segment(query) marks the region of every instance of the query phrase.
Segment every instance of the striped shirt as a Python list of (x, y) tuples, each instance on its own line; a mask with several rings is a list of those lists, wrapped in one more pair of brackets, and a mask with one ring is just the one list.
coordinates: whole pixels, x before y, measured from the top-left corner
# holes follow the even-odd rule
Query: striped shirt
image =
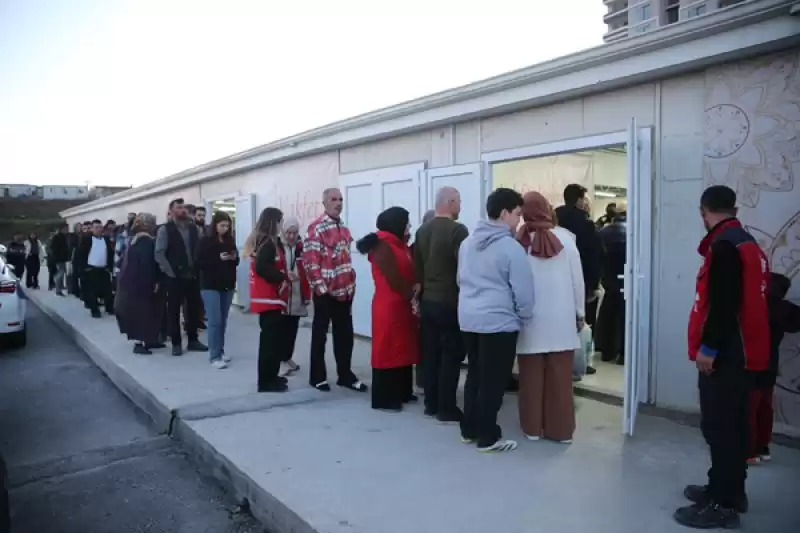
[(320, 295), (328, 294), (334, 298), (343, 301), (352, 300), (355, 292), (355, 272), (352, 267), (350, 247), (353, 241), (350, 231), (341, 222), (325, 214), (311, 223), (308, 228), (307, 236), (303, 243), (303, 254), (304, 264), (310, 284), (315, 294)]

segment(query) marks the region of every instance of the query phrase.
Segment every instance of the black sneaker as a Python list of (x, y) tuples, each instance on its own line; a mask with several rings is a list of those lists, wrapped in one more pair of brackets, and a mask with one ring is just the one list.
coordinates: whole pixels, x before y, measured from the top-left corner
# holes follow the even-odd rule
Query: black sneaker
[(428, 417), (436, 417), (438, 413), (438, 411), (437, 410), (432, 408), (426, 407), (424, 411), (424, 415)]
[(187, 345), (187, 351), (194, 352), (207, 352), (209, 348), (198, 340), (193, 341), (189, 341)]
[(736, 510), (724, 508), (712, 502), (708, 502), (704, 504), (695, 504), (677, 509), (674, 514), (674, 519), (680, 524), (686, 527), (697, 529), (740, 529), (740, 517)]
[(596, 374), (597, 370), (593, 367), (591, 366), (587, 366), (586, 370), (586, 374), (588, 375), (592, 375)]
[(413, 394), (411, 394), (405, 399), (403, 403), (417, 403), (419, 400), (418, 396)]
[(346, 388), (358, 392), (368, 392), (368, 386), (362, 382), (358, 380), (351, 382), (347, 382), (340, 380), (336, 382), (339, 387)]
[(460, 423), (463, 419), (464, 415), (460, 410), (456, 410), (451, 412), (441, 412), (436, 415), (437, 422), (445, 423)]
[(142, 355), (150, 355), (153, 353), (147, 347), (141, 344), (136, 344), (133, 349), (133, 353), (135, 354)]
[[(708, 487), (703, 485), (688, 485), (684, 490), (683, 495), (690, 501), (696, 504), (706, 505), (712, 500), (708, 492)], [(749, 501), (747, 495), (743, 494), (739, 499), (735, 507), (735, 511), (742, 514), (747, 514), (749, 507)]]
[(172, 356), (181, 356), (183, 355), (183, 351), (181, 346), (179, 345), (173, 345), (172, 350), (171, 352)]
[(263, 385), (259, 385), (258, 390), (259, 393), (280, 393), (288, 391), (288, 385), (284, 382), (278, 379), (277, 379)]
[(98, 311), (92, 311), (91, 314), (92, 317), (97, 319), (102, 318), (102, 314)]
[(330, 392), (331, 388), (328, 382), (327, 381), (323, 381), (315, 384), (311, 382), (311, 386), (320, 391), (325, 392)]
[(759, 455), (759, 456), (762, 462), (763, 461), (767, 462), (772, 460), (772, 456), (770, 451), (769, 446), (765, 446)]

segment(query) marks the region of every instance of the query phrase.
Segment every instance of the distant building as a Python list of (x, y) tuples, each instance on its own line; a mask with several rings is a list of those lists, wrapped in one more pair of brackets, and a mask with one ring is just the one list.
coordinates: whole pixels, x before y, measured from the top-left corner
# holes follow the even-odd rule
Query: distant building
[(40, 195), (43, 200), (56, 200), (88, 199), (89, 195), (88, 186), (42, 186)]
[(88, 197), (92, 200), (109, 196), (129, 189), (132, 187), (124, 186), (95, 186), (89, 190)]
[(32, 185), (16, 184), (0, 184), (0, 196), (4, 197), (19, 198), (36, 196), (37, 187)]

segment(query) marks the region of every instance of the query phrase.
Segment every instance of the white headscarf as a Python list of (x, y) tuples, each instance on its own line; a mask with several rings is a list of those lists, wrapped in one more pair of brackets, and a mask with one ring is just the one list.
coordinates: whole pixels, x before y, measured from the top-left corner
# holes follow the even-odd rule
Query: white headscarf
[(293, 216), (285, 216), (283, 223), (283, 230), (284, 232), (288, 230), (293, 228), (299, 231), (300, 225), (298, 218)]

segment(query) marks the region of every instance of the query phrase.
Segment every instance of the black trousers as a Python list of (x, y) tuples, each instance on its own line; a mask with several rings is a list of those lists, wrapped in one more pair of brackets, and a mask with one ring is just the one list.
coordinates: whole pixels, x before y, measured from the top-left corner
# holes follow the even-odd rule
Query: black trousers
[(463, 336), (469, 365), (464, 394), (464, 416), (461, 426), (462, 437), (469, 439), (477, 439), (477, 447), (489, 447), (502, 438), (501, 428), (497, 423), (497, 416), (500, 409), (516, 355), (516, 344), (518, 332), (510, 332), (487, 334), (464, 332)]
[(595, 350), (602, 352), (602, 361), (613, 361), (618, 357), (624, 360), (625, 303), (623, 294), (619, 292), (619, 287), (614, 287), (606, 291), (600, 308), (595, 330)]
[(41, 267), (41, 264), (38, 256), (28, 256), (25, 261), (26, 269), (26, 288), (39, 288), (39, 275)]
[[(170, 278), (167, 282), (167, 324), (171, 340), (173, 346), (182, 346), (181, 325), (181, 310), (185, 302), (187, 309), (187, 317), (197, 317), (200, 299), (200, 290), (198, 280), (189, 278)], [(186, 319), (186, 333), (189, 342), (198, 341), (198, 321)]]
[(328, 295), (319, 296), (315, 294), (313, 298), (314, 306), (314, 315), (312, 323), (312, 334), (310, 356), (310, 369), (309, 382), (313, 386), (327, 380), (327, 371), (325, 361), (325, 350), (329, 325), (332, 325), (333, 348), (339, 383), (345, 385), (350, 385), (356, 382), (358, 378), (353, 374), (351, 365), (354, 342), (354, 336), (352, 318), (352, 301), (339, 301)]
[(733, 508), (745, 492), (746, 464), (748, 448), (747, 406), (749, 388), (746, 370), (742, 368), (723, 368), (708, 375), (699, 374), (698, 384), (700, 396), (701, 424), (702, 433), (710, 449), (711, 467), (708, 472), (708, 480), (709, 494), (715, 502), (724, 507)]
[(282, 331), (283, 341), (283, 349), (281, 361), (284, 362), (288, 361), (292, 359), (299, 327), (300, 316), (282, 315), (283, 323)]
[(386, 369), (379, 369), (373, 368), (372, 373), (371, 401), (373, 409), (396, 409), (401, 408), (403, 404), (409, 401), (413, 395), (413, 368), (411, 365), (402, 367)]
[(87, 267), (83, 272), (81, 278), (81, 286), (86, 306), (93, 313), (99, 312), (98, 300), (102, 300), (104, 306), (107, 312), (113, 313), (113, 297), (111, 289), (111, 283), (110, 274), (108, 270), (104, 268)]
[(465, 357), (464, 338), (459, 328), (457, 308), (430, 302), (423, 301), (421, 305), (422, 339), (422, 355), (424, 370), (425, 409), (430, 413), (452, 413), (458, 410), (456, 397), (460, 376), (461, 364)]
[[(47, 261), (48, 273), (48, 290), (53, 290), (55, 287), (55, 277), (57, 270), (57, 264), (48, 257)], [(61, 288), (58, 289), (61, 290)]]
[(260, 330), (258, 352), (258, 385), (259, 389), (267, 386), (277, 379), (281, 360), (284, 355), (285, 337), (283, 314), (279, 309), (260, 313), (259, 318)]

